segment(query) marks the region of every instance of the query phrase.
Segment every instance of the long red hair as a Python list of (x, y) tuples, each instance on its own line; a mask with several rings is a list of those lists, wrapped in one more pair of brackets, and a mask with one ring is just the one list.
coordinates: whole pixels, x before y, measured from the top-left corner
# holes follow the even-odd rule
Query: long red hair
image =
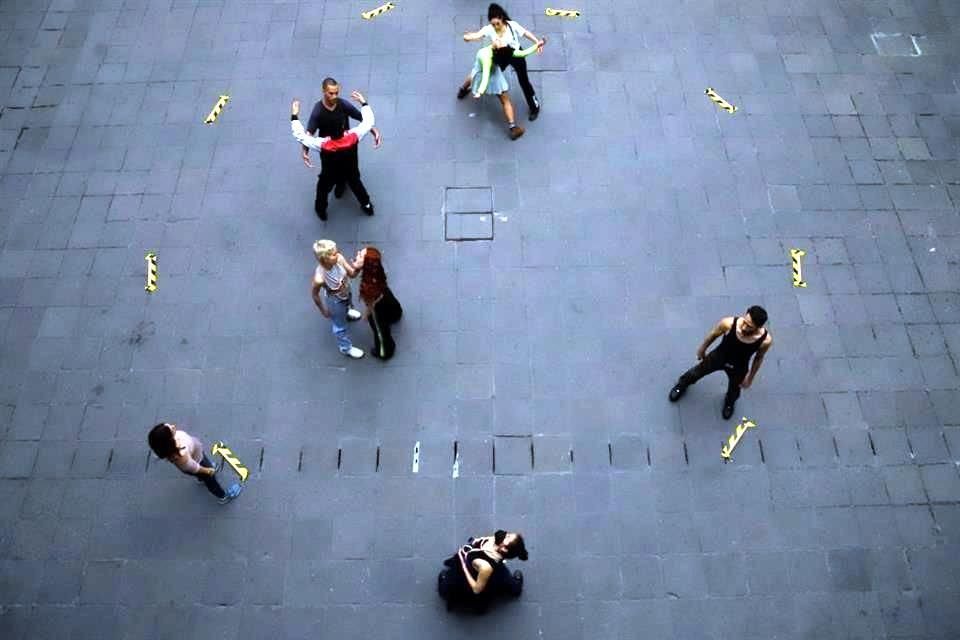
[(380, 251), (373, 247), (367, 247), (363, 264), (360, 288), (360, 298), (370, 305), (381, 296), (386, 288), (387, 284), (387, 278), (382, 265)]

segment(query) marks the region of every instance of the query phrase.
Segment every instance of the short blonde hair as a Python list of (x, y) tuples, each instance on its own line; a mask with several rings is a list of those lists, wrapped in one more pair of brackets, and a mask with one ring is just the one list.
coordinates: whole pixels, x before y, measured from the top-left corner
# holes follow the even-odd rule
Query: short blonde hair
[(337, 246), (334, 241), (326, 239), (321, 239), (314, 242), (313, 249), (317, 258), (326, 257), (333, 257), (337, 252)]

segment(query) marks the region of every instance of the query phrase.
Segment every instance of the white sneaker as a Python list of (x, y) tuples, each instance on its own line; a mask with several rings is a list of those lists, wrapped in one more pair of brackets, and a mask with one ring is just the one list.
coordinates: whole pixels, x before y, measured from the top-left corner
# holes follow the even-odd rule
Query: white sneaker
[(343, 355), (356, 359), (361, 359), (364, 355), (364, 351), (356, 347), (352, 347), (347, 351), (342, 351)]
[(362, 313), (355, 309), (349, 308), (347, 314), (348, 320), (352, 321), (356, 321), (362, 319)]

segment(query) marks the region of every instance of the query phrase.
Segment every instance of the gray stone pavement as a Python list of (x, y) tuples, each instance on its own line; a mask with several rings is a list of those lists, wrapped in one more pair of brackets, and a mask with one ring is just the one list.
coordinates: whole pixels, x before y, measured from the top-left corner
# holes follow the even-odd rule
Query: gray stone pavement
[[(547, 18), (543, 2), (508, 1), (513, 17), (550, 41), (531, 74), (545, 107), (520, 141), (507, 141), (495, 100), (457, 102), (453, 96), (477, 49), (458, 36), (482, 24), (486, 3), (407, 1), (370, 22), (358, 16), (378, 2), (0, 0), (0, 626), (4, 640), (90, 638), (407, 638), (948, 639), (960, 635), (960, 379), (960, 44), (960, 5), (950, 0), (601, 2), (562, 5), (584, 11), (579, 19)], [(378, 214), (365, 218), (350, 197), (333, 202), (326, 225), (311, 213), (314, 174), (301, 165), (286, 122), (291, 97), (314, 100), (326, 74), (367, 93), (386, 141), (378, 151), (365, 142), (360, 162)], [(348, 253), (369, 242), (380, 247), (404, 313), (393, 361), (345, 361), (309, 298), (313, 239), (334, 238)], [(719, 418), (724, 380), (708, 377), (675, 406), (665, 396), (711, 323), (757, 302), (768, 307), (776, 344), (736, 412), (757, 422), (725, 466), (718, 449), (736, 423)], [(525, 594), (482, 617), (447, 614), (434, 591), (439, 562), (464, 538), (499, 527), (520, 529), (529, 541)], [(224, 439), (254, 472), (241, 498), (224, 508), (167, 464), (149, 459), (145, 433), (157, 420), (173, 420), (208, 442)], [(449, 187), (490, 187), (495, 210), (476, 217), (452, 217), (470, 196)], [(158, 253), (159, 291), (144, 293), (144, 253)], [(804, 249), (805, 290), (790, 285), (790, 248)], [(731, 116), (705, 98), (708, 85), (740, 110)], [(231, 97), (215, 125), (201, 124), (221, 93)], [(493, 241), (444, 241), (450, 236), (491, 233)], [(520, 120), (527, 111), (511, 74)]]

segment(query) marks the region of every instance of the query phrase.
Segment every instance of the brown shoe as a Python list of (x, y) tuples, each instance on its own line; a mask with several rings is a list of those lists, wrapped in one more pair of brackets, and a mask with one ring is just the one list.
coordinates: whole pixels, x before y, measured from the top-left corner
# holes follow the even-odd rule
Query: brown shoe
[(509, 135), (511, 140), (515, 140), (522, 136), (526, 132), (523, 128), (518, 125), (513, 127), (509, 129)]
[(457, 96), (457, 100), (461, 100), (466, 97), (469, 91), (469, 88), (461, 87), (458, 89)]

